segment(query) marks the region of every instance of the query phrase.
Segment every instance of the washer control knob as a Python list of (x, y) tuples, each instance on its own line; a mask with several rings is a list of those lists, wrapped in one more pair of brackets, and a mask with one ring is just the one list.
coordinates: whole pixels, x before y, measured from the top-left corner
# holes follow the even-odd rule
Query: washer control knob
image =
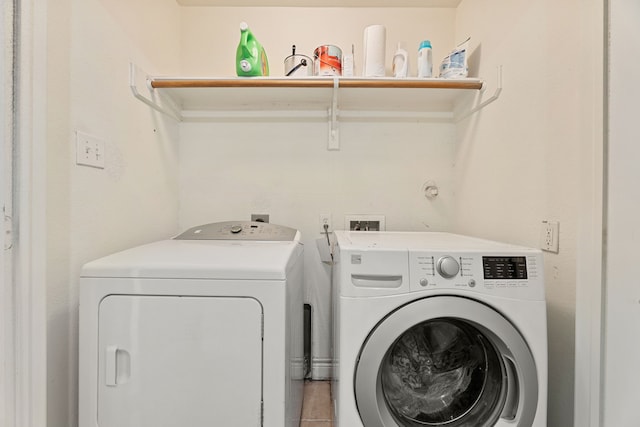
[(436, 268), (438, 272), (442, 277), (447, 278), (452, 278), (456, 276), (460, 270), (459, 264), (456, 259), (450, 256), (443, 256), (438, 260)]
[(419, 282), (420, 285), (424, 287), (428, 285), (429, 283), (427, 278), (421, 278)]
[(232, 234), (237, 234), (241, 232), (242, 230), (242, 226), (240, 225), (232, 225), (230, 230)]

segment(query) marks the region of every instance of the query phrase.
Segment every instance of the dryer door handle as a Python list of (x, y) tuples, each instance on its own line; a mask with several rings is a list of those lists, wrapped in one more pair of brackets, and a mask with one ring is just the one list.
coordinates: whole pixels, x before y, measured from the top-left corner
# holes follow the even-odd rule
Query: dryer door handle
[(129, 380), (130, 374), (130, 354), (125, 350), (120, 348), (116, 345), (106, 346), (105, 355), (105, 385), (112, 387), (125, 383)]
[(352, 283), (357, 287), (374, 288), (399, 288), (402, 284), (403, 275), (370, 275), (352, 274), (351, 279)]

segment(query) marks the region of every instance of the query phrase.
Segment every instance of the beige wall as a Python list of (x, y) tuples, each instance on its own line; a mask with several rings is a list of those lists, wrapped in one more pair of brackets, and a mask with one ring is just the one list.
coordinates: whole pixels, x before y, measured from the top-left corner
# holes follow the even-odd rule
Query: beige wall
[[(272, 221), (299, 228), (305, 238), (307, 300), (317, 306), (314, 357), (329, 363), (329, 275), (315, 252), (319, 213), (332, 212), (334, 225), (341, 228), (346, 213), (385, 213), (389, 230), (451, 230), (532, 246), (538, 246), (541, 220), (560, 220), (560, 253), (545, 255), (550, 333), (550, 391), (549, 426), (572, 426), (576, 244), (581, 218), (581, 186), (590, 170), (579, 163), (594, 137), (589, 106), (595, 101), (593, 71), (585, 71), (583, 64), (602, 52), (585, 37), (595, 18), (581, 12), (582, 2), (464, 1), (457, 10), (313, 8), (289, 9), (263, 9), (178, 7), (172, 0), (59, 0), (49, 10), (48, 175), (48, 208), (49, 427), (77, 425), (77, 279), (82, 263), (123, 248), (166, 237), (190, 225), (246, 217), (252, 212), (272, 214)], [(362, 30), (367, 24), (387, 24), (387, 64), (397, 41), (406, 42), (415, 74), (417, 42), (427, 37), (433, 41), (435, 64), (459, 41), (471, 34), (480, 74), (493, 89), (496, 66), (503, 65), (504, 87), (501, 98), (478, 114), (457, 125), (427, 121), (367, 122), (357, 119), (341, 123), (341, 152), (326, 152), (327, 123), (290, 119), (276, 123), (173, 123), (132, 98), (128, 88), (128, 61), (155, 75), (234, 75), (234, 60), (240, 20), (246, 20), (267, 50), (273, 75), (283, 75), (282, 61), (294, 43), (306, 55), (319, 44), (356, 45), (356, 69), (361, 65)], [(75, 166), (74, 133), (77, 129), (107, 140), (107, 167), (103, 170)], [(436, 202), (426, 201), (419, 189), (426, 179), (436, 180), (442, 191)]]
[(296, 45), (297, 53), (312, 56), (315, 47), (329, 44), (339, 46), (345, 53), (351, 50), (352, 43), (355, 49), (356, 74), (361, 75), (363, 59), (363, 33), (366, 26), (374, 24), (385, 24), (386, 30), (387, 75), (391, 75), (391, 59), (398, 42), (402, 42), (409, 53), (413, 77), (417, 74), (417, 52), (420, 40), (431, 39), (434, 58), (442, 58), (453, 46), (455, 9), (437, 8), (265, 8), (254, 7), (247, 8), (184, 7), (182, 12), (183, 16), (182, 58), (183, 72), (187, 75), (235, 76), (235, 52), (240, 37), (239, 22), (245, 21), (267, 52), (271, 76), (284, 76), (284, 59), (291, 54), (291, 45)]
[(459, 143), (455, 167), (457, 196), (456, 229), (462, 232), (530, 246), (539, 246), (541, 220), (560, 221), (559, 254), (545, 253), (545, 266), (549, 335), (549, 427), (573, 426), (574, 364), (577, 234), (586, 213), (582, 211), (585, 195), (583, 186), (592, 185), (593, 165), (583, 163), (593, 149), (595, 140), (602, 137), (596, 131), (602, 120), (592, 114), (601, 108), (601, 80), (593, 67), (594, 59), (602, 57), (602, 44), (594, 44), (590, 31), (599, 29), (602, 17), (593, 14), (592, 6), (580, 1), (496, 1), (480, 2), (466, 0), (459, 6), (456, 27), (458, 39), (470, 35), (480, 60), (480, 74), (490, 80), (497, 66), (502, 66), (504, 88), (500, 99), (477, 115), (462, 123), (458, 130)]
[[(327, 151), (327, 120), (290, 118), (284, 120), (201, 123), (183, 123), (181, 127), (180, 226), (184, 228), (207, 222), (235, 219), (249, 219), (251, 213), (270, 213), (272, 222), (295, 227), (301, 231), (305, 245), (305, 265), (306, 301), (313, 306), (312, 354), (314, 378), (325, 378), (331, 374), (330, 317), (330, 270), (320, 262), (315, 241), (319, 237), (319, 214), (331, 212), (334, 228), (343, 229), (346, 214), (381, 214), (386, 216), (387, 230), (449, 230), (453, 207), (452, 166), (455, 147), (454, 123), (434, 121), (357, 119), (340, 120), (340, 151)], [(322, 8), (235, 8), (196, 8), (183, 8), (182, 64), (185, 75), (235, 75), (235, 51), (239, 38), (239, 23), (244, 19), (267, 51), (272, 75), (284, 75), (283, 59), (291, 53), (291, 45), (296, 44), (298, 53), (310, 54), (320, 44), (334, 44), (346, 48), (354, 44), (357, 73), (361, 73), (363, 33), (368, 24), (385, 23), (387, 37), (387, 68), (390, 75), (391, 60), (397, 42), (402, 41), (410, 53), (412, 74), (417, 74), (417, 49), (421, 39), (431, 39), (435, 55), (443, 56), (454, 44), (454, 9)], [(440, 185), (440, 196), (433, 202), (427, 201), (420, 189), (428, 179)], [(381, 96), (373, 107), (384, 111), (385, 99)]]
[[(128, 87), (129, 60), (152, 72), (160, 70), (179, 71), (179, 10), (174, 1), (60, 0), (49, 6), (48, 36), (48, 108), (47, 175), (48, 255), (47, 259), (48, 327), (48, 427), (64, 427), (77, 425), (77, 327), (78, 279), (80, 267), (87, 261), (127, 247), (170, 236), (177, 231), (177, 125), (158, 116), (132, 97)], [(102, 170), (75, 165), (75, 130), (94, 135), (106, 141), (106, 168)]]

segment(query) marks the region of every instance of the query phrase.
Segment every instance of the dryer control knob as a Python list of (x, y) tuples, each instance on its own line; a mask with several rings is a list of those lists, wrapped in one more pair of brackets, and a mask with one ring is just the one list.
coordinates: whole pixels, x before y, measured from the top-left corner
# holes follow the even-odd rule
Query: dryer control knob
[(442, 277), (447, 278), (452, 278), (456, 276), (460, 270), (459, 264), (456, 259), (450, 256), (443, 256), (438, 260), (436, 268), (438, 272)]

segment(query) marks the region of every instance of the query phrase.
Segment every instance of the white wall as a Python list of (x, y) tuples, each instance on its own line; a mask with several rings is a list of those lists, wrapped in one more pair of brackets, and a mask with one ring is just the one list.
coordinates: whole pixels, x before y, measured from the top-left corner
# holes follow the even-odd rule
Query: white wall
[(637, 103), (640, 95), (640, 89), (629, 81), (631, 77), (640, 75), (640, 64), (632, 58), (640, 49), (640, 42), (637, 22), (640, 18), (640, 4), (633, 0), (610, 2), (609, 110), (607, 208), (606, 226), (607, 232), (606, 262), (604, 376), (603, 418), (605, 427), (640, 425), (640, 415), (638, 411), (640, 373), (633, 364), (640, 359), (640, 289), (637, 279), (637, 259), (640, 228), (637, 221), (640, 216), (640, 172), (638, 168), (640, 153)]
[[(151, 113), (150, 109), (134, 99), (129, 91), (128, 66), (130, 60), (152, 73), (160, 71), (179, 72), (179, 10), (174, 1), (140, 0), (133, 2), (122, 0), (57, 0), (49, 6), (48, 37), (48, 182), (47, 193), (48, 235), (47, 284), (48, 298), (48, 427), (64, 427), (77, 425), (77, 327), (78, 277), (82, 263), (127, 247), (167, 237), (177, 231), (177, 125)], [(106, 141), (106, 166), (104, 170), (75, 165), (75, 130), (92, 134)]]
[(466, 0), (458, 8), (456, 29), (457, 39), (463, 39), (470, 34), (480, 74), (490, 82), (497, 66), (503, 66), (503, 92), (497, 101), (461, 124), (458, 130), (459, 143), (455, 167), (457, 204), (455, 230), (465, 233), (539, 248), (541, 220), (560, 221), (560, 250), (558, 254), (545, 253), (545, 266), (549, 335), (549, 426), (565, 427), (573, 425), (574, 346), (577, 232), (583, 218), (583, 185), (592, 185), (593, 180), (583, 181), (593, 170), (581, 163), (598, 137), (591, 108), (600, 108), (597, 92), (603, 85), (594, 78), (593, 59), (602, 56), (602, 45), (594, 44), (589, 31), (600, 28), (600, 21), (594, 21), (591, 8), (582, 1), (506, 1), (496, 0), (481, 2)]

